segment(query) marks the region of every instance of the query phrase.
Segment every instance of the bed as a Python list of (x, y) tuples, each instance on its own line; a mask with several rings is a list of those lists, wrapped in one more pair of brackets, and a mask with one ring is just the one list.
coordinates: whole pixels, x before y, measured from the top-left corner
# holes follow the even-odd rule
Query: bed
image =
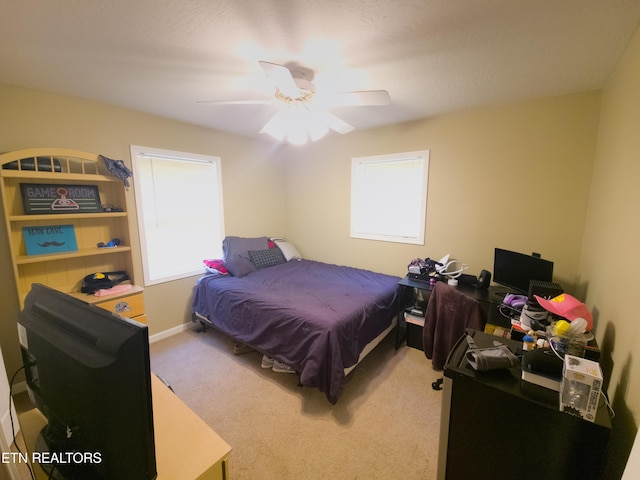
[(228, 236), (223, 243), (225, 260), (217, 265), (219, 269), (199, 279), (193, 301), (194, 317), (213, 326), (234, 339), (290, 366), (298, 372), (301, 385), (319, 388), (332, 404), (336, 403), (347, 381), (346, 374), (396, 326), (398, 312), (397, 285), (400, 278), (356, 268), (331, 264), (300, 258), (295, 247), (284, 241), (271, 242), (269, 238), (245, 239)]

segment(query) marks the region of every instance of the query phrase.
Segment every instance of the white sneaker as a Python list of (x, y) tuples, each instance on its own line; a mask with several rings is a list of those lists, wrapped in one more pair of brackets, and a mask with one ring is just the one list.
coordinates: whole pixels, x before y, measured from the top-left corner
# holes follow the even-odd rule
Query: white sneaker
[(274, 363), (274, 359), (265, 355), (263, 355), (261, 363), (261, 368), (265, 369), (269, 369), (273, 367)]
[(284, 363), (277, 360), (273, 360), (273, 366), (272, 368), (274, 372), (283, 373), (296, 373), (294, 369), (292, 367), (285, 364)]

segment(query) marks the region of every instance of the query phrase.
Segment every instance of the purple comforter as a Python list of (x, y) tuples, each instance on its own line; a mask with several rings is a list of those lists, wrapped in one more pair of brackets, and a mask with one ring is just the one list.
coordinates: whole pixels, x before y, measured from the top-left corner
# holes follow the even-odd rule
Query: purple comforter
[(204, 276), (197, 287), (193, 303), (193, 310), (208, 318), (215, 327), (237, 340), (246, 344), (295, 368), (300, 374), (300, 380), (303, 385), (318, 388), (324, 392), (331, 403), (335, 404), (346, 383), (344, 368), (355, 365), (365, 345), (390, 326), (393, 317), (397, 312), (396, 294), (399, 277), (343, 266), (332, 265), (309, 260), (293, 260), (286, 263), (261, 269), (242, 277), (224, 276)]

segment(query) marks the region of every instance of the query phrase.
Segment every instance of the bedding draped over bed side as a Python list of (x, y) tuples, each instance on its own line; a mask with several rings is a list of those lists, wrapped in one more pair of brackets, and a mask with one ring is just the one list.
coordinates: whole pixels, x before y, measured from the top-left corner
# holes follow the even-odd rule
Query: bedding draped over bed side
[(193, 303), (193, 309), (210, 320), (214, 326), (235, 339), (283, 362), (299, 371), (302, 385), (320, 388), (332, 404), (336, 402), (346, 383), (344, 368), (355, 365), (364, 347), (389, 326), (398, 309), (396, 300), (398, 277), (344, 266), (332, 265), (309, 260), (293, 260), (286, 263), (261, 269), (242, 277), (203, 277), (198, 284)]

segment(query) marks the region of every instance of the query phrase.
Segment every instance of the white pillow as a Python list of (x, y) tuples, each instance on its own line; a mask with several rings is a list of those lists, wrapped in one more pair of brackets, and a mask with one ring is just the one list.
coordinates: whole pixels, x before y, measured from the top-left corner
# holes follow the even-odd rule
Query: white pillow
[(286, 260), (288, 261), (292, 259), (301, 259), (302, 257), (296, 248), (293, 244), (283, 239), (273, 239), (274, 243), (278, 246), (284, 255)]

